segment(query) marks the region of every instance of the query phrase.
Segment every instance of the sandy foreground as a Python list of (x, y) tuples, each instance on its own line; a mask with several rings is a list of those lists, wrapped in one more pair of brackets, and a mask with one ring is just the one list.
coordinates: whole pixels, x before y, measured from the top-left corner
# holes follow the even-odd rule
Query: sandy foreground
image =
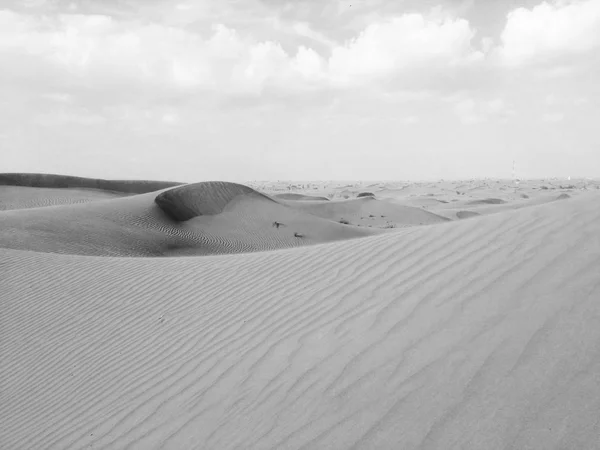
[(243, 185), (215, 182), (191, 184), (97, 180), (56, 176), (0, 174), (0, 449), (600, 449), (600, 182), (592, 180), (475, 180), (422, 183), (247, 182)]

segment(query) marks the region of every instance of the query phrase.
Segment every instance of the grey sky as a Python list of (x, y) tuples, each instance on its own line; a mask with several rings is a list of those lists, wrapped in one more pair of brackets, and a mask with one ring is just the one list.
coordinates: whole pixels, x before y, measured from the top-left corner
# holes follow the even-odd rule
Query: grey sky
[(173, 179), (181, 181), (275, 179), (423, 179), (510, 176), (513, 158), (522, 177), (567, 176), (599, 176), (600, 140), (597, 128), (600, 106), (600, 0), (538, 2), (527, 0), (355, 1), (321, 0), (285, 2), (270, 0), (219, 1), (215, 0), (170, 2), (160, 0), (2, 1), (0, 10), (0, 144), (4, 171), (42, 171), (101, 177)]

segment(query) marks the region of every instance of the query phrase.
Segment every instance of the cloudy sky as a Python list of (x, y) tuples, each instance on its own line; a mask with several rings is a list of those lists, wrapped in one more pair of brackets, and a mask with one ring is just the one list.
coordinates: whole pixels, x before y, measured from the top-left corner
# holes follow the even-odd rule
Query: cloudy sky
[(296, 179), (325, 180), (427, 179), (481, 177), (510, 177), (514, 159), (520, 177), (600, 176), (600, 0), (183, 0), (0, 0), (0, 172), (49, 172), (109, 178), (140, 178), (184, 181)]

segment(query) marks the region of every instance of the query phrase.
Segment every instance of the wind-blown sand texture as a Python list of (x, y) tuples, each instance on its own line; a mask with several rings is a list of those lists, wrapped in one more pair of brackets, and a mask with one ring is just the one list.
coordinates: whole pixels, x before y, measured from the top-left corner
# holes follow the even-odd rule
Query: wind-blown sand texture
[[(480, 216), (383, 232), (334, 222), (252, 192), (232, 197), (220, 213), (177, 222), (168, 217), (153, 200), (164, 191), (72, 204), (0, 212), (0, 349), (1, 355), (0, 448), (23, 449), (598, 449), (600, 429), (600, 193), (591, 189), (568, 198)], [(285, 211), (290, 224), (325, 243), (291, 248), (276, 242), (275, 250), (233, 254), (211, 254), (204, 244), (193, 247), (186, 233), (203, 236), (220, 230), (220, 249), (243, 242), (265, 242), (288, 228), (270, 226)], [(200, 257), (130, 257), (166, 253), (138, 251), (176, 234), (190, 254), (206, 254)], [(265, 221), (268, 231), (259, 234), (257, 219)], [(436, 197), (451, 196), (437, 185)], [(202, 183), (185, 187), (202, 193)], [(127, 246), (132, 235), (138, 244)]]
[[(54, 206), (22, 209), (18, 208), (0, 213), (0, 247), (57, 253), (102, 256), (160, 256), (207, 255), (271, 250), (373, 235), (380, 231), (350, 227), (309, 214), (281, 203), (248, 187), (232, 183), (205, 182), (180, 186), (137, 195)], [(45, 205), (46, 201), (42, 199), (39, 204)]]

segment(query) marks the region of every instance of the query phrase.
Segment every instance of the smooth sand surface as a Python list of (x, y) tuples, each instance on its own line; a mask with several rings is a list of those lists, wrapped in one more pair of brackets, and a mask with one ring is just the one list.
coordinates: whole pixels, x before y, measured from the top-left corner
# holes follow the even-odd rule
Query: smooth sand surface
[[(530, 182), (531, 197), (484, 186), (482, 193), (450, 194), (455, 182), (412, 186), (413, 197), (370, 200), (400, 207), (403, 199), (432, 196), (459, 205), (455, 211), (485, 210), (481, 215), (383, 231), (339, 223), (254, 192), (218, 200), (211, 208), (193, 199), (190, 207), (203, 214), (179, 223), (168, 217), (154, 199), (166, 190), (72, 204), (35, 207), (0, 212), (0, 424), (0, 449), (598, 449), (600, 428), (600, 194), (593, 183), (569, 191), (569, 198), (557, 201), (560, 188), (550, 193), (556, 200), (537, 203), (539, 183)], [(302, 226), (307, 236), (293, 245), (277, 234)], [(171, 253), (160, 243), (175, 235), (184, 254)], [(351, 192), (365, 187), (322, 185), (321, 191)], [(503, 198), (504, 204), (465, 205), (476, 198)], [(274, 227), (269, 223), (284, 215), (289, 227)], [(203, 194), (202, 183), (187, 188), (194, 196)], [(381, 192), (396, 189), (381, 183)]]
[(310, 202), (304, 201), (293, 203), (288, 201), (287, 204), (316, 216), (351, 225), (381, 228), (418, 225), (425, 225), (443, 222), (449, 219), (420, 208), (395, 203), (384, 199), (380, 200), (373, 197), (364, 197), (347, 200), (325, 202), (321, 201)]

